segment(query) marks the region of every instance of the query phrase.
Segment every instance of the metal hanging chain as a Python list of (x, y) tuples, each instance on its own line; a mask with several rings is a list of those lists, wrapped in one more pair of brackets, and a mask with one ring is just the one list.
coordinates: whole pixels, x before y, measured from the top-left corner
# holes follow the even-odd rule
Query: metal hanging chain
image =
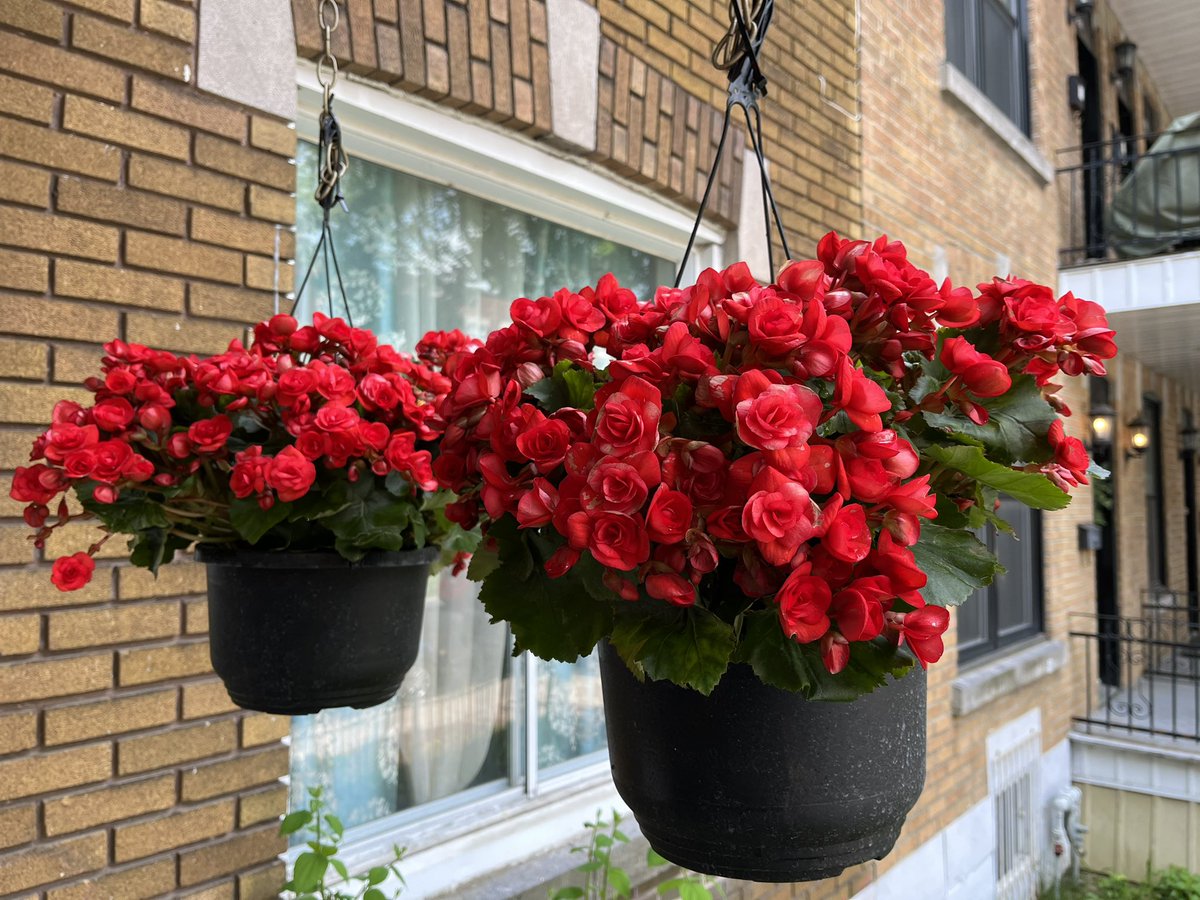
[(314, 198), (323, 211), (321, 235), (310, 260), (292, 306), (293, 314), (304, 292), (317, 259), (323, 256), (330, 317), (334, 315), (334, 298), (331, 272), (336, 275), (337, 284), (348, 324), (354, 326), (331, 231), (330, 214), (333, 207), (339, 205), (348, 213), (340, 181), (349, 167), (349, 159), (343, 147), (341, 129), (332, 109), (339, 66), (332, 50), (332, 37), (340, 22), (340, 13), (337, 0), (318, 0), (318, 22), (323, 34), (323, 50), (317, 62), (316, 75), (323, 92), (322, 108), (318, 120), (318, 148), (317, 185)]
[(690, 237), (676, 275), (675, 286), (680, 284), (709, 201), (723, 155), (734, 108), (739, 106), (743, 113), (751, 145), (758, 163), (762, 190), (768, 262), (771, 273), (775, 271), (772, 241), (772, 221), (778, 233), (786, 259), (791, 256), (780, 214), (773, 193), (766, 165), (759, 100), (767, 95), (767, 80), (758, 64), (758, 54), (763, 44), (773, 12), (774, 0), (730, 0), (731, 22), (729, 29), (712, 51), (712, 61), (715, 67), (729, 73), (729, 94), (717, 149)]

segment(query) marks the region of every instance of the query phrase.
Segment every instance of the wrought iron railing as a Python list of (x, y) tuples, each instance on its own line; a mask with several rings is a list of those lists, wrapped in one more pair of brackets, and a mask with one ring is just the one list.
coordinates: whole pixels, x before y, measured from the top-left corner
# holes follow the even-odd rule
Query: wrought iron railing
[(1149, 150), (1155, 136), (1145, 135), (1087, 144), (1058, 151), (1057, 176), (1065, 213), (1059, 263), (1063, 268), (1128, 257), (1141, 257), (1200, 248), (1200, 146), (1153, 152)]
[(1189, 620), (1187, 603), (1145, 603), (1142, 616), (1131, 617), (1090, 614), (1072, 614), (1070, 635), (1076, 652), (1082, 653), (1085, 661), (1085, 693), (1083, 709), (1073, 717), (1076, 727), (1090, 733), (1156, 736), (1200, 743), (1200, 640), (1193, 624)]

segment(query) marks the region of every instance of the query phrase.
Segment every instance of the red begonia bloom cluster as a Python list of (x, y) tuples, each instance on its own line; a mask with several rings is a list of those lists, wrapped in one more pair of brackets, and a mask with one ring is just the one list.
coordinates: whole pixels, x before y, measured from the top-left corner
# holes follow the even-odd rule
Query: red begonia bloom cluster
[[(182, 356), (116, 340), (106, 344), (101, 375), (85, 382), (96, 398), (90, 408), (67, 400), (55, 405), (51, 427), (34, 441), (30, 466), (17, 469), (10, 496), (27, 505), (24, 516), (41, 548), (53, 530), (73, 518), (97, 516), (110, 532), (123, 531), (173, 549), (196, 542), (231, 543), (242, 542), (241, 521), (257, 525), (281, 523), (287, 506), (308, 500), (304, 522), (320, 521), (325, 492), (331, 482), (401, 477), (401, 494), (435, 490), (430, 447), (444, 429), (435, 404), (450, 382), (431, 367), (378, 343), (373, 333), (317, 313), (313, 324), (301, 328), (292, 316), (278, 315), (256, 327), (250, 347), (235, 339), (224, 353), (210, 357)], [(51, 579), (62, 590), (75, 590), (91, 580), (97, 546), (56, 561)], [(293, 528), (290, 538), (320, 549), (334, 546), (337, 527), (315, 535)], [(231, 516), (231, 510), (250, 504), (266, 515), (282, 504), (266, 522), (253, 523), (255, 515)], [(73, 515), (66, 494), (77, 489), (85, 511)], [(460, 334), (443, 350), (466, 345)]]
[[(817, 260), (788, 262), (774, 284), (760, 284), (743, 264), (704, 272), (694, 286), (659, 289), (652, 301), (641, 301), (608, 274), (595, 287), (512, 303), (511, 324), (492, 333), (483, 345), (448, 355), (444, 370), (453, 383), (440, 408), (447, 425), (434, 471), (441, 484), (461, 496), (447, 513), (467, 527), (482, 519), (485, 531), (508, 515), (524, 530), (550, 536), (557, 549), (541, 562), (549, 579), (563, 577), (587, 554), (603, 567), (603, 582), (613, 594), (631, 602), (706, 606), (730, 580), (752, 605), (776, 610), (782, 631), (798, 643), (818, 645), (827, 670), (836, 674), (849, 662), (852, 643), (884, 638), (907, 645), (924, 666), (942, 656), (948, 612), (922, 599), (927, 580), (911, 550), (940, 505), (930, 480), (938, 475), (908, 432), (924, 410), (960, 409), (974, 424), (987, 423), (987, 400), (1004, 395), (1024, 372), (1052, 393), (1055, 374), (1099, 373), (1115, 349), (1100, 307), (1068, 296), (1057, 300), (1043, 287), (1012, 279), (982, 286), (980, 294), (936, 282), (912, 265), (898, 242), (845, 241), (830, 233), (819, 245)], [(1022, 469), (1049, 473), (1062, 487), (1086, 481), (1087, 453), (1058, 423), (1048, 436), (1052, 461), (1022, 460)], [(913, 392), (918, 377), (931, 371), (938, 389)], [(962, 509), (974, 502), (965, 492), (951, 498)]]

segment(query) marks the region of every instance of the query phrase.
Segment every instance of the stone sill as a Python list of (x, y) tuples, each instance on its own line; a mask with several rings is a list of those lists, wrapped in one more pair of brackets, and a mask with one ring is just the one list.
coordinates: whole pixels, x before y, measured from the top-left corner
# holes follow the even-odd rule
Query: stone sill
[(1066, 644), (1061, 641), (1041, 638), (1034, 643), (1005, 654), (998, 658), (990, 658), (962, 673), (953, 681), (951, 703), (953, 715), (957, 717), (968, 715), (991, 702), (1063, 669), (1067, 659)]
[(940, 73), (941, 87), (944, 94), (954, 98), (971, 112), (1024, 161), (1045, 185), (1051, 183), (1055, 176), (1055, 168), (1040, 152), (1029, 138), (984, 94), (961, 72), (949, 62), (943, 62)]

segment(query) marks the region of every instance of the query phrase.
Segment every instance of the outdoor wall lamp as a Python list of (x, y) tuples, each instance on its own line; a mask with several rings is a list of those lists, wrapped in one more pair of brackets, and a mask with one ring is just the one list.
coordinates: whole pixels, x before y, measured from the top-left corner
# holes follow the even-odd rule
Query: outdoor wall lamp
[(1090, 31), (1095, 4), (1094, 0), (1068, 0), (1067, 9), (1068, 23), (1080, 24), (1085, 30)]
[(1141, 458), (1150, 446), (1150, 435), (1147, 422), (1140, 414), (1126, 424), (1130, 430), (1129, 447), (1125, 453), (1126, 459)]
[(1181, 455), (1194, 455), (1200, 452), (1200, 431), (1193, 424), (1189, 424), (1180, 432), (1181, 450)]
[(1107, 448), (1111, 446), (1115, 429), (1116, 412), (1108, 403), (1095, 403), (1089, 411), (1090, 425), (1093, 448)]
[(1115, 50), (1116, 69), (1113, 80), (1126, 85), (1132, 81), (1135, 69), (1137, 46), (1134, 42), (1126, 40), (1116, 45)]

